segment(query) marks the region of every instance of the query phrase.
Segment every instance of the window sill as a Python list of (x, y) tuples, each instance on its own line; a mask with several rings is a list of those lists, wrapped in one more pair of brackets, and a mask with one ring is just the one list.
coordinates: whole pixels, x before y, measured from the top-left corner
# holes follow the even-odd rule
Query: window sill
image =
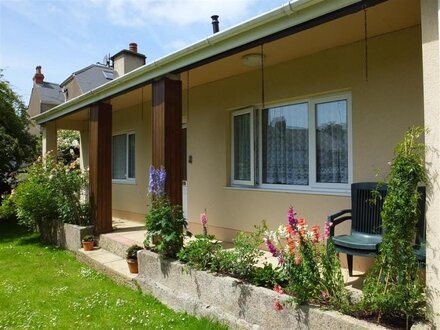
[(224, 189), (229, 190), (236, 190), (258, 192), (263, 192), (268, 193), (266, 192), (280, 193), (314, 195), (342, 196), (347, 197), (351, 196), (351, 192), (350, 188), (346, 189), (317, 188), (293, 189), (281, 189), (258, 187), (234, 186), (225, 186)]
[(136, 184), (136, 180), (132, 179), (134, 180), (128, 180), (116, 179), (112, 179), (112, 184), (116, 184), (129, 185), (134, 185)]

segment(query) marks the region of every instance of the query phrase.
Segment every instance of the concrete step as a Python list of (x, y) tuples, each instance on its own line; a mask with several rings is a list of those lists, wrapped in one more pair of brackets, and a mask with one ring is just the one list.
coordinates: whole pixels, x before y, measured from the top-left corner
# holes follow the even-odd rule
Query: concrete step
[(122, 257), (104, 249), (95, 247), (93, 251), (84, 251), (82, 248), (77, 251), (76, 256), (78, 260), (87, 264), (99, 272), (108, 276), (116, 282), (129, 287), (133, 289), (137, 289), (137, 281), (136, 283), (137, 274), (132, 274), (129, 272), (126, 260)]
[(101, 234), (99, 240), (99, 247), (103, 249), (113, 253), (125, 259), (126, 254), (126, 250), (132, 245), (136, 244), (143, 247), (143, 242), (145, 233), (145, 229), (139, 230), (134, 229), (130, 231), (118, 231), (111, 233), (105, 234)]

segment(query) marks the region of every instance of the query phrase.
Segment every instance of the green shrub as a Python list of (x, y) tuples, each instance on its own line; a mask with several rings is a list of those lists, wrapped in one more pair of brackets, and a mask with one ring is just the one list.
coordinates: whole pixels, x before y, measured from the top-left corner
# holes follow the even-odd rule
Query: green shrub
[(17, 213), (16, 207), (13, 196), (11, 195), (4, 195), (1, 202), (0, 209), (0, 222), (15, 223), (17, 223), (17, 217), (16, 213)]
[(183, 229), (187, 223), (180, 205), (172, 205), (167, 197), (161, 196), (162, 197), (157, 197), (152, 201), (152, 205), (146, 217), (147, 240), (151, 240), (155, 241), (155, 249), (161, 254), (168, 257), (175, 258), (177, 253), (182, 249), (184, 234)]
[(210, 239), (196, 235), (196, 239), (190, 241), (186, 246), (181, 249), (177, 255), (177, 258), (181, 261), (196, 269), (205, 270), (209, 269), (217, 253), (222, 249), (221, 245), (218, 241), (214, 239)]
[(380, 247), (380, 253), (374, 266), (364, 282), (362, 307), (365, 311), (376, 314), (379, 319), (384, 315), (406, 319), (407, 321), (425, 317), (426, 310), (425, 287), (419, 276), (418, 265), (413, 247), (413, 243), (416, 232), (416, 224), (419, 218), (418, 211), (419, 193), (417, 188), (419, 184), (427, 182), (424, 157), (425, 147), (423, 143), (417, 142), (425, 132), (422, 128), (412, 128), (405, 135), (404, 140), (396, 147), (395, 155), (388, 178), (388, 190), (385, 199), (382, 213), (383, 227), (383, 241)]
[(146, 227), (147, 231), (144, 245), (148, 246), (150, 242), (154, 242), (156, 251), (166, 257), (175, 258), (177, 254), (183, 247), (183, 240), (185, 235), (184, 230), (187, 226), (187, 222), (183, 214), (182, 206), (178, 205), (172, 205), (165, 193), (166, 170), (162, 167), (157, 170), (154, 166), (150, 166), (150, 174), (148, 191), (152, 199), (152, 204), (150, 209), (146, 216)]
[(250, 278), (250, 282), (255, 285), (265, 287), (271, 289), (273, 289), (276, 284), (283, 286), (287, 285), (287, 276), (283, 269), (279, 267), (273, 268), (272, 264), (266, 263), (261, 267), (255, 267)]
[(248, 233), (240, 232), (234, 240), (234, 248), (229, 250), (220, 250), (215, 256), (212, 263), (211, 270), (216, 272), (230, 275), (247, 280), (251, 280), (255, 265), (263, 253), (259, 248), (263, 241), (263, 234), (268, 229), (264, 221), (262, 226), (255, 226), (256, 231), (252, 233)]
[(66, 166), (55, 161), (49, 153), (44, 160), (40, 158), (28, 167), (21, 177), (15, 192), (14, 200), (17, 208), (17, 215), (20, 223), (34, 229), (39, 230), (44, 239), (54, 242), (58, 223), (70, 223), (80, 225), (84, 225), (89, 223), (89, 207), (88, 202), (84, 201), (81, 195), (87, 185), (87, 176), (73, 166)]

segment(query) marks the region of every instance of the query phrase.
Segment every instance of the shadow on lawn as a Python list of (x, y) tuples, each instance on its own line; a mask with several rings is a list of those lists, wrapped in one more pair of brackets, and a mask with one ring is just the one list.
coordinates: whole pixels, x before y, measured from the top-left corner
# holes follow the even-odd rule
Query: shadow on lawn
[(0, 243), (7, 243), (16, 242), (16, 244), (21, 246), (28, 245), (38, 245), (42, 247), (51, 246), (51, 244), (43, 241), (38, 233), (32, 232), (28, 228), (21, 226), (17, 224), (7, 223), (0, 223)]

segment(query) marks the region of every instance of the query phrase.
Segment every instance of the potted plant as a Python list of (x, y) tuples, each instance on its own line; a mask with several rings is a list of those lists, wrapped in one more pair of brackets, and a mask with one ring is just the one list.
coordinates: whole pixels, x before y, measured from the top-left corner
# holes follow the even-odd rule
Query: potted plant
[(138, 266), (137, 253), (138, 251), (143, 249), (143, 248), (137, 245), (133, 245), (129, 247), (126, 252), (126, 257), (128, 266), (130, 273), (138, 273)]
[(93, 235), (87, 235), (83, 237), (82, 242), (83, 247), (84, 251), (92, 251), (94, 246), (94, 242), (95, 240)]

